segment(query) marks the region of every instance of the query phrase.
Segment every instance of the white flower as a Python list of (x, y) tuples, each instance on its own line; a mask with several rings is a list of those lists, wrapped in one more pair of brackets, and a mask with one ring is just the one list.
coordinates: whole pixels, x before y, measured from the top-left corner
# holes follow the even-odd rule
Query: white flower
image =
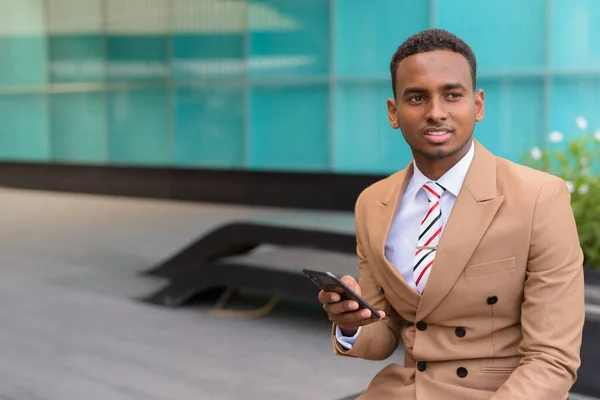
[(583, 130), (587, 128), (588, 126), (588, 124), (585, 118), (583, 117), (578, 117), (576, 120), (576, 124), (579, 128)]
[(571, 181), (565, 181), (565, 182), (570, 193), (573, 193), (575, 189), (574, 183)]
[(578, 192), (582, 195), (584, 195), (588, 193), (589, 191), (589, 185), (587, 184), (582, 184), (579, 189)]
[(564, 140), (564, 136), (561, 132), (557, 131), (553, 131), (548, 135), (548, 139), (552, 142), (555, 143), (559, 143), (563, 141)]
[(600, 141), (600, 130), (597, 130), (594, 135), (595, 139), (599, 141)]
[(540, 160), (542, 156), (542, 152), (540, 148), (536, 146), (531, 149), (531, 155), (534, 160)]

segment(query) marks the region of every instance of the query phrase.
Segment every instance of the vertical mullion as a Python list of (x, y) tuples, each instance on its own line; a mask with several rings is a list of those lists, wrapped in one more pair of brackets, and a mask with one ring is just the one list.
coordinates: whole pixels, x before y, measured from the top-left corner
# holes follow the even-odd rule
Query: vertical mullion
[(336, 101), (336, 95), (337, 83), (335, 78), (336, 68), (335, 52), (336, 40), (336, 17), (337, 5), (336, 0), (330, 0), (329, 5), (329, 58), (328, 91), (329, 89), (328, 98), (329, 109), (328, 112), (328, 130), (327, 128), (329, 152), (328, 162), (329, 172), (333, 171), (335, 168), (335, 137), (336, 115), (335, 111)]
[(541, 144), (545, 144), (547, 135), (550, 130), (550, 106), (551, 84), (551, 71), (550, 67), (551, 55), (551, 50), (552, 42), (551, 44), (552, 10), (552, 0), (545, 0), (545, 43), (545, 47), (543, 87), (543, 128)]
[(105, 163), (109, 165), (111, 161), (110, 152), (110, 114), (109, 93), (109, 89), (108, 85), (109, 77), (108, 40), (109, 31), (108, 28), (108, 0), (101, 0), (100, 9), (101, 7), (102, 21), (103, 53), (103, 57), (104, 77), (103, 81), (104, 105), (105, 131), (104, 135), (105, 139)]
[(165, 117), (168, 118), (169, 152), (169, 166), (173, 166), (176, 162), (175, 157), (175, 117), (176, 113), (175, 106), (175, 97), (176, 85), (174, 84), (173, 73), (173, 63), (174, 47), (173, 43), (174, 39), (174, 13), (173, 0), (167, 0), (167, 4), (168, 26), (166, 50), (167, 56), (167, 71), (165, 79), (165, 88), (167, 91), (167, 108), (165, 111)]
[(50, 49), (51, 43), (50, 36), (49, 11), (50, 7), (49, 0), (41, 0), (42, 14), (43, 15), (42, 20), (43, 27), (42, 28), (42, 34), (44, 35), (45, 45), (45, 74), (44, 97), (46, 112), (45, 134), (47, 147), (47, 161), (51, 163), (54, 159), (54, 143), (52, 139), (53, 133), (51, 128), (52, 124), (51, 109), (51, 77), (50, 69), (51, 65), (51, 54)]
[(437, 18), (437, 0), (429, 0), (429, 28), (436, 28), (438, 23)]
[(244, 27), (243, 52), (242, 56), (243, 74), (242, 82), (244, 99), (243, 102), (244, 113), (243, 130), (243, 152), (242, 169), (250, 169), (250, 149), (251, 131), (250, 127), (251, 109), (250, 105), (251, 91), (250, 79), (249, 76), (251, 43), (250, 42), (250, 31), (249, 16), (250, 0), (245, 0), (244, 15), (244, 19), (243, 23)]

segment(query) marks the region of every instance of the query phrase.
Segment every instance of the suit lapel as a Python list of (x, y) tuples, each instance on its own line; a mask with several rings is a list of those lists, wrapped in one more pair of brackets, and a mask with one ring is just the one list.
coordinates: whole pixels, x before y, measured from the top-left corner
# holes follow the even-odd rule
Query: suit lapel
[(407, 303), (417, 308), (422, 296), (408, 285), (401, 274), (395, 266), (391, 264), (385, 256), (385, 244), (404, 192), (414, 172), (412, 161), (407, 168), (397, 174), (396, 183), (390, 186), (389, 190), (385, 192), (374, 208), (372, 220), (373, 232), (373, 243), (378, 264), (382, 266), (381, 269), (390, 288), (396, 296), (402, 299)]
[(417, 320), (422, 320), (436, 308), (448, 293), (461, 274), (503, 201), (504, 196), (497, 196), (496, 183), (496, 166), (495, 157), (476, 141), (475, 156), (445, 227), (439, 243), (435, 260), (421, 301), (417, 313)]

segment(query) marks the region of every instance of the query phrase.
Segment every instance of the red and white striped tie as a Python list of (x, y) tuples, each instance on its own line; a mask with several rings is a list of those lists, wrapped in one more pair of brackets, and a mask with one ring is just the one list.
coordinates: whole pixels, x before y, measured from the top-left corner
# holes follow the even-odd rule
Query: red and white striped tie
[(440, 185), (434, 182), (427, 182), (423, 188), (428, 197), (429, 203), (429, 207), (427, 213), (422, 221), (418, 239), (413, 271), (414, 271), (415, 283), (418, 291), (422, 294), (426, 284), (435, 258), (437, 246), (441, 237), (442, 229), (442, 218), (439, 200), (446, 189)]

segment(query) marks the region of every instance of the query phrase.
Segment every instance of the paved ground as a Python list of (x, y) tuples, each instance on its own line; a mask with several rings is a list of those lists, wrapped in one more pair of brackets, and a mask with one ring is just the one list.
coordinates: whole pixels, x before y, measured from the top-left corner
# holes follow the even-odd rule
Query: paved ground
[(329, 324), (320, 309), (306, 309), (285, 303), (266, 318), (253, 320), (220, 318), (209, 314), (210, 299), (182, 309), (165, 309), (138, 303), (134, 299), (155, 289), (164, 282), (137, 274), (205, 230), (226, 219), (244, 218), (269, 214), (268, 210), (145, 201), (0, 190), (0, 262), (2, 266), (0, 285), (0, 399), (23, 400), (138, 400), (337, 399), (361, 390), (384, 364), (333, 357), (329, 338)]
[[(272, 215), (274, 210), (56, 194), (1, 189), (0, 194), (0, 262), (2, 266), (0, 284), (0, 400), (171, 400), (338, 399), (363, 390), (374, 374), (390, 361), (402, 362), (400, 353), (384, 363), (334, 357), (331, 353), (328, 322), (320, 309), (309, 309), (290, 304), (280, 304), (271, 315), (261, 319), (234, 319), (215, 317), (209, 312), (213, 299), (205, 298), (183, 309), (166, 309), (139, 303), (134, 299), (160, 287), (162, 281), (137, 274), (181, 247), (203, 230), (207, 230), (224, 220)], [(244, 298), (237, 301), (245, 304), (261, 300)]]

